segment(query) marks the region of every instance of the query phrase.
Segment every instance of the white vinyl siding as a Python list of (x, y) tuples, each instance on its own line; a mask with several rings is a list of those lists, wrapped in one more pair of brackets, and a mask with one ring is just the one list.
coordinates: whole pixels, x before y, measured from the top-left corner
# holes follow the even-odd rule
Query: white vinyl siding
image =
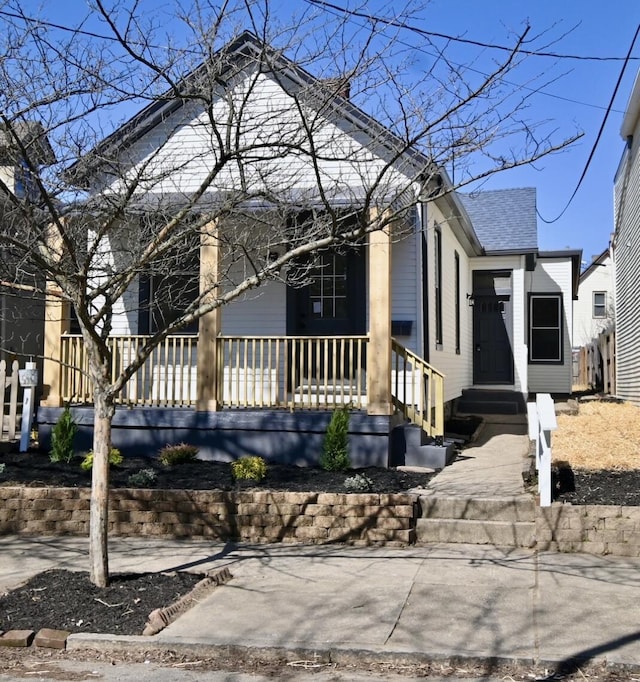
[[(573, 347), (579, 348), (591, 342), (602, 331), (612, 325), (613, 321), (611, 315), (613, 311), (613, 271), (611, 259), (607, 256), (600, 265), (596, 265), (590, 272), (580, 278), (578, 298), (574, 303)], [(606, 296), (605, 316), (601, 318), (594, 318), (594, 296), (595, 292), (603, 292)]]
[[(232, 86), (231, 98), (237, 99), (236, 111), (242, 111), (242, 122), (233, 116), (231, 139), (239, 132), (242, 146), (261, 144), (261, 148), (252, 153), (253, 161), (243, 164), (243, 180), (255, 193), (268, 183), (270, 194), (316, 196), (318, 177), (327, 193), (353, 205), (362, 198), (364, 191), (376, 183), (376, 193), (383, 196), (393, 194), (411, 185), (411, 181), (394, 166), (389, 166), (374, 153), (378, 143), (366, 137), (355, 124), (345, 120), (333, 122), (310, 111), (305, 112), (306, 124), (312, 125), (317, 169), (311, 161), (310, 145), (305, 139), (300, 117), (293, 99), (269, 75), (244, 72)], [(157, 125), (126, 151), (130, 177), (142, 172), (140, 187), (159, 198), (196, 191), (220, 156), (209, 118), (200, 106), (190, 102)], [(229, 163), (217, 176), (211, 187), (214, 191), (229, 192), (242, 185), (235, 163)], [(228, 121), (229, 107), (227, 99), (219, 99), (213, 106), (213, 119), (217, 122)], [(104, 178), (105, 188), (118, 189), (119, 179)], [(223, 140), (228, 131), (224, 124), (218, 123)], [(283, 155), (283, 143), (290, 149)], [(295, 151), (294, 146), (307, 151)]]
[[(572, 381), (572, 354), (571, 331), (573, 327), (572, 307), (572, 264), (570, 256), (565, 258), (538, 258), (535, 271), (527, 274), (529, 278), (527, 293), (542, 296), (549, 295), (561, 297), (562, 324), (562, 338), (561, 342), (562, 354), (560, 361), (533, 362), (528, 366), (529, 384), (529, 392), (543, 392), (563, 394), (571, 393)], [(527, 320), (528, 326), (531, 320)]]
[[(446, 217), (433, 201), (427, 207), (427, 266), (428, 280), (427, 287), (429, 318), (428, 328), (429, 334), (429, 363), (445, 375), (445, 403), (460, 396), (463, 390), (472, 385), (471, 345), (472, 309), (467, 305), (466, 293), (471, 291), (469, 259), (453, 231)], [(436, 328), (435, 291), (435, 264), (434, 233), (437, 225), (441, 234), (442, 284), (442, 343), (436, 344), (435, 332)], [(455, 259), (455, 252), (459, 253), (460, 265), (460, 294), (462, 299), (460, 305), (459, 347), (461, 352), (456, 352)]]

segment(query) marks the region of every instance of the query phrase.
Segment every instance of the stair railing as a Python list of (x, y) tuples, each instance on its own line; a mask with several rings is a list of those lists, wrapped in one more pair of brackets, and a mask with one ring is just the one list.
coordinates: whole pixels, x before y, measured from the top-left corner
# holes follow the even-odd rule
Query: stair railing
[(392, 338), (392, 399), (395, 409), (408, 421), (422, 428), (425, 433), (434, 438), (442, 438), (444, 434), (444, 375), (417, 355)]

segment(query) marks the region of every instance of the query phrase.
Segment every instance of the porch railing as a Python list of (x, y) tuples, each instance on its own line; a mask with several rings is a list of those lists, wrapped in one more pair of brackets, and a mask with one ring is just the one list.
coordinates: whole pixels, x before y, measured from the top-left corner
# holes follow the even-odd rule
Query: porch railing
[(442, 437), (444, 433), (444, 375), (430, 365), (421, 358), (403, 346), (393, 339), (392, 344), (392, 401), (397, 411), (409, 421), (419, 426), (430, 436), (434, 438)]
[[(356, 409), (366, 406), (366, 336), (332, 337), (272, 337), (223, 336), (216, 339), (217, 396), (220, 403), (227, 407), (272, 407), (330, 409), (338, 405), (349, 404)], [(116, 402), (126, 405), (159, 406), (195, 406), (197, 399), (197, 337), (189, 335), (167, 337), (153, 352), (120, 393)], [(82, 337), (78, 335), (66, 335), (62, 339), (61, 390), (64, 403), (90, 403), (92, 398), (88, 372), (88, 360)], [(109, 340), (113, 354), (112, 375), (114, 379), (129, 364), (147, 337), (131, 335), (113, 337)]]

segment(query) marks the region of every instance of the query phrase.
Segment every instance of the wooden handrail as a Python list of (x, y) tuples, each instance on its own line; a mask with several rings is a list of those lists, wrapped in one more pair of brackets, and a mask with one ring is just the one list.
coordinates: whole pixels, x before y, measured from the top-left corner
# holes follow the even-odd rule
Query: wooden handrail
[(394, 406), (404, 418), (422, 428), (425, 433), (434, 438), (442, 438), (444, 434), (444, 383), (445, 375), (411, 351), (392, 338), (392, 399)]

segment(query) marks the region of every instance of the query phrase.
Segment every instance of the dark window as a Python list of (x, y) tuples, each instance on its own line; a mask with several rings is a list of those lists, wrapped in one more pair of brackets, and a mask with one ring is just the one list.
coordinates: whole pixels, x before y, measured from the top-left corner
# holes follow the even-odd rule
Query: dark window
[[(140, 333), (152, 333), (165, 328), (182, 316), (185, 312), (199, 297), (199, 236), (195, 234), (186, 236), (184, 246), (155, 264), (141, 285), (141, 302)], [(191, 323), (179, 329), (176, 334), (198, 333), (198, 320)]]
[(547, 295), (531, 294), (529, 301), (529, 360), (533, 362), (548, 363), (562, 362), (562, 300), (560, 295), (551, 294)]
[(593, 318), (606, 318), (606, 292), (593, 292)]
[(455, 251), (454, 256), (455, 293), (455, 339), (456, 353), (460, 355), (460, 317), (461, 301), (460, 272), (460, 261), (459, 254)]
[(434, 234), (434, 246), (435, 264), (434, 268), (435, 282), (435, 339), (436, 345), (442, 345), (443, 341), (442, 295), (442, 238), (440, 228), (436, 228)]

